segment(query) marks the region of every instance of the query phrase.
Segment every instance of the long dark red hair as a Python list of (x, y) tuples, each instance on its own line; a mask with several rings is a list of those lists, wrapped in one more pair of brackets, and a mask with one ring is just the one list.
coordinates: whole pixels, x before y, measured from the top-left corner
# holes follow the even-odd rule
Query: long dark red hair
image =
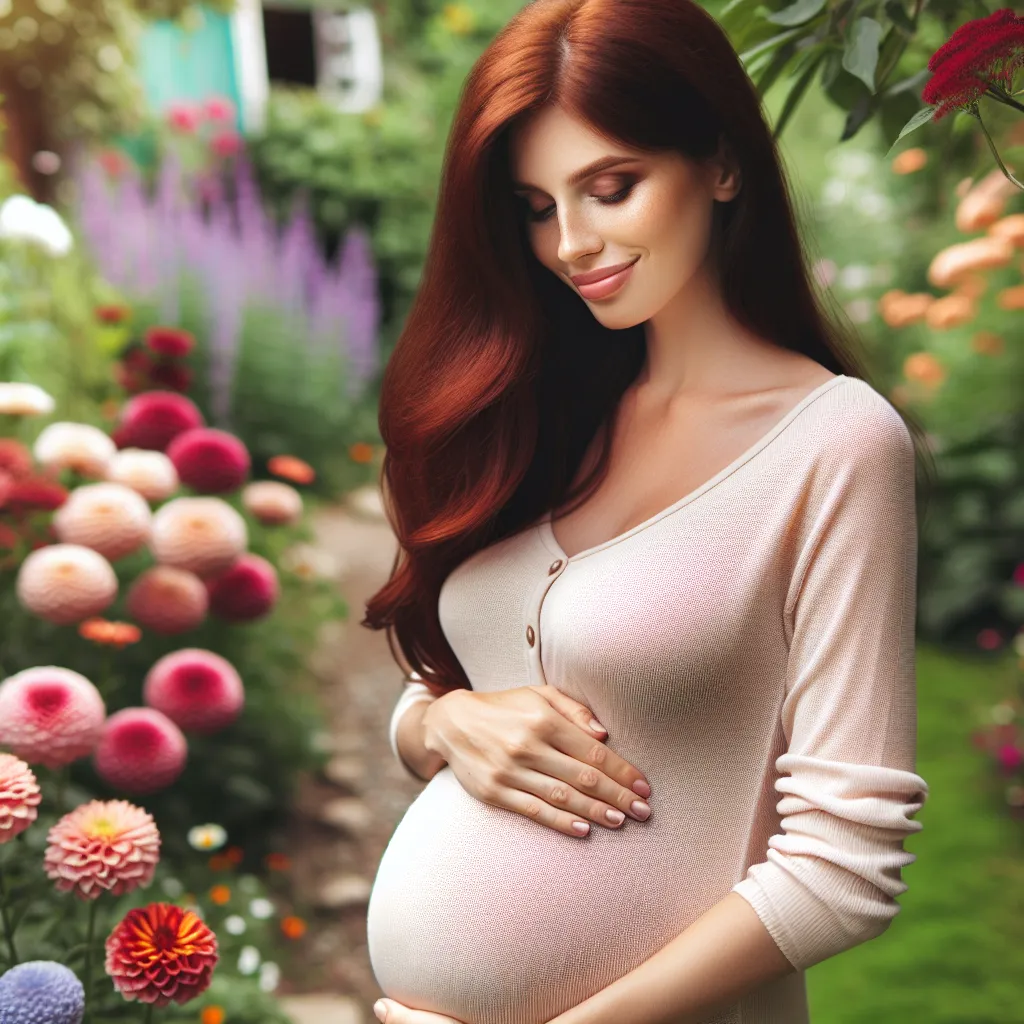
[[(722, 28), (693, 0), (532, 0), (511, 20), (476, 62), (463, 88), (444, 159), (436, 214), (419, 290), (382, 379), (379, 424), (386, 451), (382, 471), (385, 508), (400, 547), (388, 582), (367, 603), (363, 626), (387, 630), (392, 653), (407, 671), (412, 667), (435, 694), (472, 686), (439, 626), (438, 601), (441, 585), (454, 568), (474, 553), (526, 527), (550, 509), (587, 499), (607, 473), (610, 442), (619, 400), (640, 371), (645, 355), (644, 326), (610, 330), (596, 320), (583, 300), (539, 263), (530, 247), (522, 201), (513, 195), (508, 132), (515, 123), (553, 103), (609, 139), (638, 151), (679, 152), (695, 161), (711, 157), (724, 135), (741, 167), (742, 188), (730, 203), (716, 203), (712, 246), (728, 311), (742, 326), (782, 347), (803, 353), (835, 373), (868, 379), (852, 337), (821, 305), (800, 240), (782, 167), (757, 93)], [(600, 429), (605, 437), (599, 461), (574, 491), (570, 489), (585, 451)], [(906, 415), (921, 464), (932, 466), (923, 430)]]

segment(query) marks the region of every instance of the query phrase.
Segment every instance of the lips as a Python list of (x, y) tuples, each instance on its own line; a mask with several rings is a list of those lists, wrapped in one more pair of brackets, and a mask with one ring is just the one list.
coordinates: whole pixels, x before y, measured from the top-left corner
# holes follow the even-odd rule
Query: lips
[(577, 287), (592, 284), (612, 276), (620, 272), (635, 263), (639, 258), (639, 256), (632, 260), (612, 266), (598, 269), (593, 271), (577, 275), (572, 275), (570, 278)]

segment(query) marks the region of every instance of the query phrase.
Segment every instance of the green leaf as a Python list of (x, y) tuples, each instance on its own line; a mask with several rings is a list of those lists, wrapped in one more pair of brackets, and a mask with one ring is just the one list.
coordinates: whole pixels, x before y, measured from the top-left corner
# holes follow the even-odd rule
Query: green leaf
[(773, 138), (778, 139), (807, 89), (815, 73), (826, 56), (826, 52), (822, 51), (816, 57), (805, 69), (798, 78), (788, 94), (776, 123), (773, 127)]
[(877, 95), (866, 95), (856, 102), (849, 112), (839, 141), (849, 141), (871, 117), (877, 108)]
[(794, 56), (797, 44), (797, 40), (790, 40), (778, 49), (762, 72), (755, 80), (755, 87), (762, 96), (768, 91)]
[(785, 42), (801, 33), (801, 28), (794, 28), (769, 38), (740, 54), (740, 59), (744, 64), (748, 63), (751, 59), (761, 53)]
[(908, 35), (915, 35), (917, 28), (915, 20), (912, 20), (898, 0), (887, 0), (884, 6), (885, 14), (896, 27)]
[(875, 89), (874, 79), (879, 57), (879, 49), (883, 33), (882, 26), (872, 18), (860, 17), (855, 22), (844, 52), (842, 66), (849, 72), (865, 83), (873, 93)]
[(826, 0), (796, 0), (791, 5), (766, 17), (766, 20), (774, 24), (785, 26), (801, 25), (812, 19), (824, 8)]
[(893, 143), (886, 155), (888, 155), (901, 139), (908, 135), (919, 128), (932, 119), (937, 106), (931, 105), (923, 108), (916, 113), (904, 126), (897, 138)]

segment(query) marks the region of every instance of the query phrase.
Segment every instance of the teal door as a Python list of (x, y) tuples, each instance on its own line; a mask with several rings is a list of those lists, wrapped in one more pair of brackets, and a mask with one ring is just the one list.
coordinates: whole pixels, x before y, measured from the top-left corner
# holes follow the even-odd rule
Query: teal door
[(168, 21), (151, 23), (144, 32), (141, 44), (139, 68), (149, 106), (155, 113), (161, 113), (172, 103), (200, 101), (214, 95), (227, 97), (233, 102), (238, 120), (241, 104), (236, 74), (230, 17), (203, 7), (201, 25), (193, 30), (186, 30)]

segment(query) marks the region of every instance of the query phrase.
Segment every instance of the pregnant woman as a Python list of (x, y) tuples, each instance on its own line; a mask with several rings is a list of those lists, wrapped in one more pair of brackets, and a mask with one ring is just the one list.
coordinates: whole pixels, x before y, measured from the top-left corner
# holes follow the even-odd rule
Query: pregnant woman
[(365, 624), (397, 638), (409, 680), (390, 724), (395, 756), (427, 784), (394, 831), (375, 877), (368, 909), (368, 949), (389, 1024), (808, 1024), (805, 970), (884, 933), (900, 910), (901, 870), (916, 859), (903, 849), (929, 788), (915, 770), (916, 472), (921, 434), (865, 379), (852, 342), (826, 314), (810, 278), (775, 146), (753, 87), (720, 27), (691, 0), (534, 0), (495, 39), (469, 74), (451, 130), (432, 238), (418, 294), (384, 377), (380, 410), (386, 507), (401, 548), (390, 580), (368, 604)]

